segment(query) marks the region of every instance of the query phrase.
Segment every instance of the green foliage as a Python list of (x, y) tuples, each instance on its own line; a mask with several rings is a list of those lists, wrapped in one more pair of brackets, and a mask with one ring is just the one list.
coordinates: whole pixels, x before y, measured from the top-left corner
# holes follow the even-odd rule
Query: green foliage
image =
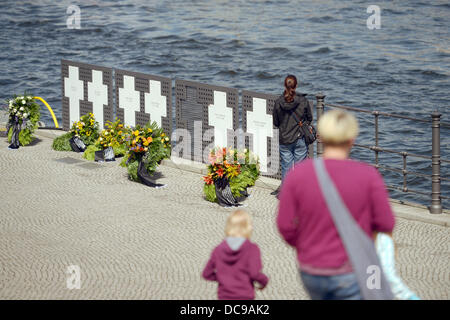
[(125, 168), (127, 167), (127, 163), (128, 157), (123, 157), (120, 163), (120, 166)]
[(139, 182), (140, 180), (137, 175), (138, 166), (139, 164), (137, 160), (133, 160), (135, 161), (130, 161), (127, 166), (128, 176), (129, 174), (130, 179), (134, 181)]
[(95, 160), (95, 151), (103, 150), (109, 147), (112, 147), (114, 152), (115, 157), (123, 156), (127, 153), (128, 149), (125, 139), (129, 134), (130, 129), (124, 127), (120, 122), (120, 120), (117, 120), (114, 122), (107, 121), (105, 124), (105, 129), (101, 131), (98, 138), (92, 146), (91, 148), (87, 148), (84, 153), (83, 156), (85, 159), (93, 161)]
[(83, 154), (83, 158), (88, 160), (90, 161), (94, 161), (95, 159), (95, 152), (103, 149), (95, 145), (88, 145), (86, 149)]
[(216, 202), (217, 200), (217, 199), (215, 191), (215, 185), (213, 184), (204, 184), (204, 192), (206, 199), (207, 200), (211, 202)]
[[(204, 191), (205, 197), (208, 201), (215, 202), (217, 201), (215, 190), (213, 170), (217, 170), (218, 167), (220, 171), (220, 163), (217, 162), (217, 158), (228, 167), (227, 161), (234, 161), (240, 164), (238, 174), (228, 179), (232, 193), (235, 198), (238, 198), (242, 196), (241, 192), (244, 192), (249, 187), (254, 185), (259, 176), (259, 163), (257, 157), (248, 150), (247, 149), (240, 151), (230, 149), (226, 150), (225, 147), (218, 157), (217, 151), (218, 149), (212, 150), (210, 156), (210, 163), (208, 166), (208, 175), (204, 178), (205, 182)], [(228, 156), (225, 159), (224, 155)]]
[(68, 132), (54, 139), (53, 142), (52, 146), (53, 150), (60, 151), (72, 151), (72, 149), (69, 141), (72, 136), (73, 135), (69, 132)]
[[(80, 118), (80, 121), (74, 122), (70, 131), (60, 136), (55, 138), (52, 145), (52, 148), (57, 151), (72, 151), (69, 140), (73, 137), (77, 136), (84, 142), (87, 147), (94, 144), (99, 137), (98, 128), (98, 124), (95, 119), (92, 113), (84, 115)], [(83, 155), (86, 159), (90, 159), (92, 155)], [(91, 159), (94, 160), (94, 158)]]
[[(244, 192), (249, 186), (254, 186), (256, 179), (254, 175), (251, 170), (244, 169), (239, 175), (229, 180), (230, 187), (233, 195), (236, 199), (242, 196), (241, 192)], [(215, 192), (215, 184), (208, 184), (204, 183), (204, 192), (206, 200), (212, 202), (216, 202), (217, 198)]]
[(37, 128), (37, 123), (40, 118), (40, 108), (38, 104), (34, 100), (32, 95), (29, 95), (25, 92), (23, 96), (14, 95), (14, 99), (8, 100), (7, 99), (9, 115), (8, 122), (11, 127), (8, 133), (8, 142), (11, 142), (12, 131), (12, 127), (17, 121), (19, 125), (24, 126), (19, 134), (19, 141), (20, 145), (24, 146), (30, 144), (34, 138), (33, 135), (34, 132)]
[(94, 144), (99, 137), (99, 125), (92, 113), (89, 113), (81, 116), (80, 121), (74, 122), (70, 131), (69, 132), (74, 136), (78, 136), (85, 144), (87, 146)]
[[(34, 137), (32, 134), (31, 130), (27, 129), (24, 129), (19, 132), (19, 142), (21, 146), (25, 146), (31, 143)], [(13, 128), (10, 128), (8, 134), (8, 143), (11, 143)]]
[(127, 152), (127, 148), (125, 144), (120, 144), (122, 145), (114, 146), (113, 147), (114, 153), (116, 157), (124, 156)]
[(171, 147), (170, 146), (170, 140), (161, 128), (159, 128), (156, 122), (148, 123), (144, 126), (137, 125), (134, 129), (129, 131), (125, 141), (128, 149), (120, 165), (127, 168), (131, 180), (135, 181), (139, 181), (137, 174), (138, 165), (141, 158), (145, 165), (147, 171), (149, 175), (153, 175), (161, 161), (166, 158), (170, 158)]

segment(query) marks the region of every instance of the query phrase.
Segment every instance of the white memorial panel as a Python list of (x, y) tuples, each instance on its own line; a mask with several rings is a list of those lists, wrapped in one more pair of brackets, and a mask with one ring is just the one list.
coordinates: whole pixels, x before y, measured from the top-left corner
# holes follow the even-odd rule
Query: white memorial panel
[(103, 84), (103, 72), (96, 70), (92, 70), (92, 82), (88, 82), (88, 99), (93, 105), (93, 113), (97, 122), (99, 123), (100, 129), (104, 129), (104, 105), (108, 104), (108, 86)]
[(166, 96), (161, 95), (161, 82), (159, 81), (149, 80), (150, 89), (150, 93), (145, 93), (145, 112), (151, 115), (150, 116), (151, 122), (156, 121), (159, 127), (162, 127), (162, 117), (167, 117), (167, 100)]
[(208, 125), (213, 126), (214, 128), (214, 139), (216, 147), (228, 147), (227, 135), (228, 129), (233, 129), (233, 112), (232, 108), (227, 107), (226, 92), (218, 91), (214, 91), (214, 104), (208, 106)]
[(267, 114), (266, 109), (267, 100), (258, 98), (253, 98), (253, 111), (247, 111), (247, 132), (253, 134), (253, 152), (259, 157), (260, 163), (260, 170), (263, 172), (267, 172), (268, 159), (267, 142), (268, 137), (273, 137), (273, 121), (271, 115)]
[(79, 80), (79, 68), (74, 66), (68, 66), (69, 77), (64, 79), (64, 96), (69, 98), (69, 104), (70, 112), (69, 116), (70, 122), (70, 126), (74, 122), (79, 120), (80, 116), (80, 100), (83, 100), (84, 94), (83, 81)]
[(123, 75), (123, 88), (119, 88), (119, 108), (124, 108), (124, 124), (133, 127), (136, 125), (136, 121), (135, 112), (140, 110), (140, 92), (135, 90), (135, 78), (131, 76)]

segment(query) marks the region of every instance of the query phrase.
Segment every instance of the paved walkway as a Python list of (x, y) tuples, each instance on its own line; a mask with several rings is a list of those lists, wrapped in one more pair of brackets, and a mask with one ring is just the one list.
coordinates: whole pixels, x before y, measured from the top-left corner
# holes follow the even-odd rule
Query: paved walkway
[[(79, 154), (51, 151), (51, 139), (41, 137), (35, 145), (8, 151), (4, 137), (0, 139), (0, 299), (216, 299), (216, 285), (202, 280), (200, 275), (213, 247), (222, 240), (226, 216), (232, 212), (202, 199), (202, 180), (200, 175), (167, 166), (161, 166), (162, 182), (167, 184), (166, 188), (154, 189), (129, 181), (125, 169), (118, 166), (118, 162), (102, 164), (87, 162)], [(398, 250), (398, 269), (407, 284), (424, 299), (450, 299), (450, 244), (448, 227), (399, 218), (394, 234)], [(261, 248), (265, 273), (270, 277), (270, 283), (266, 290), (257, 293), (257, 299), (307, 299), (296, 269), (294, 251), (286, 246), (280, 238), (274, 225), (277, 202), (268, 189), (255, 187), (245, 205), (254, 218), (254, 234), (252, 238)], [(81, 290), (69, 290), (66, 286), (66, 270), (69, 265), (79, 265), (81, 269)]]

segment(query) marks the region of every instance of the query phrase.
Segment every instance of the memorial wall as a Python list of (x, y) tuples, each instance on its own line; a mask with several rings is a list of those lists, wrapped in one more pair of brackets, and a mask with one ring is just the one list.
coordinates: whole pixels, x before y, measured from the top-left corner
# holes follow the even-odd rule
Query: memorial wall
[[(64, 130), (69, 130), (72, 123), (79, 120), (80, 116), (92, 112), (103, 129), (105, 121), (113, 121), (116, 117), (128, 126), (143, 125), (155, 121), (168, 134), (172, 135), (173, 145), (172, 154), (190, 160), (206, 163), (209, 150), (217, 146), (221, 147), (248, 148), (259, 156), (261, 173), (266, 176), (281, 179), (278, 139), (278, 130), (272, 125), (272, 112), (275, 101), (278, 96), (243, 90), (241, 94), (242, 98), (242, 109), (239, 104), (239, 90), (184, 80), (175, 79), (175, 120), (172, 114), (172, 79), (164, 77), (64, 60), (61, 60), (62, 84), (62, 120)], [(115, 103), (113, 103), (113, 90), (115, 91)], [(113, 75), (115, 80), (115, 85), (113, 89)], [(240, 117), (243, 122), (240, 127)]]

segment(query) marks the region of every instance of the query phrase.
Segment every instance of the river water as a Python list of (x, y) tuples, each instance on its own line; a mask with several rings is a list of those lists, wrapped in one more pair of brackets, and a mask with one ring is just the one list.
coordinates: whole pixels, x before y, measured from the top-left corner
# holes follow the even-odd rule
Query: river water
[[(300, 81), (299, 90), (313, 96), (320, 91), (327, 95), (326, 102), (429, 119), (431, 111), (438, 110), (443, 114), (442, 120), (449, 122), (450, 100), (450, 1), (357, 1), (233, 0), (190, 0), (60, 1), (2, 1), (0, 5), (0, 100), (3, 101), (15, 93), (21, 93), (25, 90), (45, 98), (61, 120), (61, 80), (60, 59), (66, 59), (164, 76), (268, 93), (279, 94), (282, 90), (283, 79), (289, 73), (296, 74)], [(431, 156), (431, 125), (384, 118), (380, 119), (380, 147)], [(362, 128), (358, 143), (373, 145), (373, 117), (363, 114), (359, 119)], [(81, 29), (67, 29), (67, 9), (72, 3), (80, 7)], [(366, 21), (372, 13), (366, 11), (370, 4), (377, 4), (381, 10), (381, 28), (372, 30), (367, 27)], [(431, 180), (411, 175), (408, 179), (408, 187), (424, 192), (431, 192)], [(431, 161), (408, 158), (408, 166), (410, 170), (431, 174)], [(441, 149), (443, 157), (450, 159), (450, 128), (441, 128)], [(384, 165), (401, 168), (401, 157), (383, 153), (380, 158)], [(392, 191), (391, 196), (401, 199), (429, 205), (426, 198)], [(352, 157), (373, 162), (373, 153), (355, 147)], [(400, 174), (382, 171), (388, 183), (398, 185), (403, 181)], [(443, 163), (442, 175), (450, 179), (450, 164)], [(450, 196), (450, 183), (443, 181), (442, 188), (445, 196)], [(49, 113), (44, 109), (43, 118), (47, 125), (53, 125)], [(445, 201), (445, 207), (450, 208), (450, 201)]]

